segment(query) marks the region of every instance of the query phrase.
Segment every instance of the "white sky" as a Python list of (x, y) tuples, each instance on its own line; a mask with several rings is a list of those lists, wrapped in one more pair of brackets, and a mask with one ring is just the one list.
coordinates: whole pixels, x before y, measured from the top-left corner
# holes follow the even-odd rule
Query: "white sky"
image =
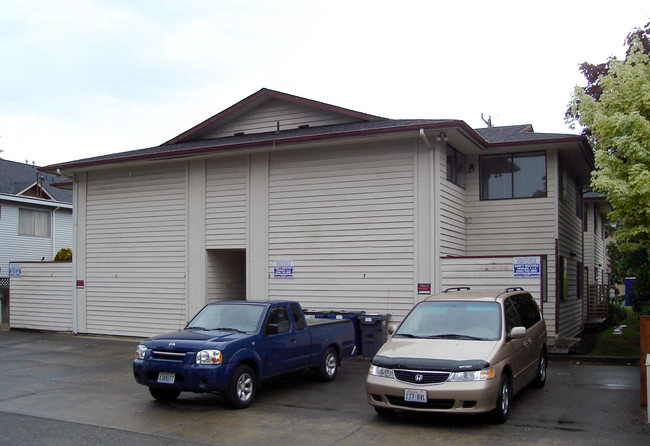
[(495, 125), (532, 124), (537, 132), (574, 133), (564, 124), (564, 114), (575, 84), (586, 84), (579, 72), (580, 62), (602, 63), (611, 55), (623, 56), (625, 35), (650, 20), (650, 4), (647, 0), (481, 1), (373, 1), (125, 0), (1, 0), (0, 7), (0, 147), (2, 159), (45, 165), (158, 145), (264, 87), (363, 112), (396, 119), (462, 119), (473, 127), (485, 127), (480, 115), (491, 116)]

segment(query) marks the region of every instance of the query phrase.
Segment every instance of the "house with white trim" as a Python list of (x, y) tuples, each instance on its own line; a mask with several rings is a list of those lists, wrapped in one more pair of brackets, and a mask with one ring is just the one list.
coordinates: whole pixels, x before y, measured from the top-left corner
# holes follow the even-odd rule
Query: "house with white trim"
[(206, 303), (217, 300), (238, 299), (258, 300), (292, 299), (313, 310), (363, 311), (390, 315), (398, 322), (418, 300), (449, 286), (495, 287), (524, 286), (532, 291), (543, 310), (551, 336), (574, 336), (582, 330), (583, 230), (582, 191), (589, 183), (594, 158), (585, 136), (537, 133), (528, 125), (473, 129), (460, 119), (392, 120), (264, 88), (161, 145), (47, 166), (42, 172), (61, 172), (74, 179), (75, 226), (73, 318), (74, 332), (119, 335), (146, 336), (182, 327)]

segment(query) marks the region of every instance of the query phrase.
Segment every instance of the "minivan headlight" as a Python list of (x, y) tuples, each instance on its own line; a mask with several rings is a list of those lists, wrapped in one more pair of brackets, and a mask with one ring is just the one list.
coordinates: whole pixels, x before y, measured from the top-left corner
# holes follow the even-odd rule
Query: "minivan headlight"
[(485, 381), (494, 378), (495, 374), (494, 368), (489, 368), (480, 370), (473, 371), (469, 371), (455, 372), (451, 373), (448, 379), (448, 382), (454, 382), (477, 381)]
[(394, 370), (374, 365), (370, 365), (369, 370), (369, 375), (378, 376), (388, 378), (395, 378)]
[(222, 353), (218, 350), (202, 350), (197, 353), (196, 358), (196, 364), (222, 364)]

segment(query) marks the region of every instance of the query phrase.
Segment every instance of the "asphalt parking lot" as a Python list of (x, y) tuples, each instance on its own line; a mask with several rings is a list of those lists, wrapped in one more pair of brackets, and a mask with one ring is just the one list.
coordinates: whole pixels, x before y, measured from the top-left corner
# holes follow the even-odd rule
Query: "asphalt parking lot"
[(45, 445), (275, 445), (279, 444), (346, 445), (389, 444), (416, 445), (444, 444), (483, 445), (495, 444), (592, 445), (606, 444), (645, 445), (650, 441), (650, 430), (645, 409), (640, 407), (640, 389), (639, 366), (579, 364), (569, 361), (550, 361), (546, 388), (525, 390), (516, 398), (508, 423), (494, 426), (486, 417), (443, 416), (403, 414), (390, 418), (380, 418), (366, 402), (364, 382), (369, 361), (361, 358), (346, 359), (335, 382), (319, 383), (307, 376), (295, 376), (265, 385), (250, 409), (237, 411), (228, 408), (220, 396), (184, 394), (174, 403), (163, 403), (153, 400), (145, 387), (136, 384), (132, 376), (131, 363), (137, 340), (21, 331), (0, 332), (0, 445), (40, 444)]

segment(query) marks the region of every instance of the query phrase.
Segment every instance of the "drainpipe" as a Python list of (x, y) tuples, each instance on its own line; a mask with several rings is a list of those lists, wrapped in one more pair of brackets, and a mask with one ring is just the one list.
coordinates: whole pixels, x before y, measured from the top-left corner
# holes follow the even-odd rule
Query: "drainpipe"
[(78, 218), (78, 180), (75, 178), (73, 185), (73, 245), (72, 250), (73, 256), (72, 260), (73, 290), (73, 334), (78, 334), (78, 322), (77, 309), (78, 305), (77, 300), (78, 300), (77, 287), (77, 263), (78, 259), (77, 244)]
[(61, 207), (57, 207), (53, 210), (52, 217), (52, 259), (53, 261), (56, 254), (55, 249), (56, 251), (56, 213), (60, 208)]
[(421, 138), (425, 144), (430, 150), (434, 148), (433, 147), (427, 136), (426, 137), (425, 133), (423, 129), (419, 129), (419, 134)]

